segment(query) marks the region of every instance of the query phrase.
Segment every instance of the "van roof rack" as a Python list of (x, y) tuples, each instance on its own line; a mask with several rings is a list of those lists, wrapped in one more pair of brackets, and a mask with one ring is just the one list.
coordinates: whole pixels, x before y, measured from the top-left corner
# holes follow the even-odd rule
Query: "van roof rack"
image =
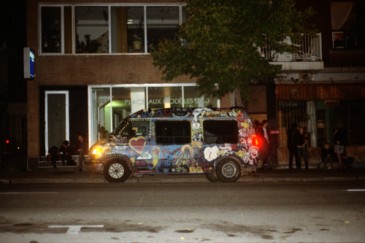
[(196, 108), (192, 108), (188, 107), (190, 108), (157, 108), (155, 109), (151, 108), (147, 110), (146, 109), (142, 109), (132, 114), (128, 117), (132, 118), (136, 118), (159, 117), (184, 117), (195, 116), (197, 112), (198, 113), (200, 114), (205, 113), (209, 113), (211, 117), (212, 116), (221, 116), (224, 114), (230, 116), (234, 113), (238, 113), (236, 112), (240, 111), (243, 113), (247, 113), (245, 109), (242, 107), (219, 108), (204, 107), (200, 108), (194, 107)]

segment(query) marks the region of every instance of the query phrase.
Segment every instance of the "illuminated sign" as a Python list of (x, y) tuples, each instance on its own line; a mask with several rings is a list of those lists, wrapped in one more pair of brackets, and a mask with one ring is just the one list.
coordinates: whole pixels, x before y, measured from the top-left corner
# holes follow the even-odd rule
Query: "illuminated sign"
[(27, 79), (34, 79), (35, 77), (35, 56), (33, 50), (32, 51), (29, 47), (25, 47), (24, 50), (23, 56), (24, 64), (24, 78)]

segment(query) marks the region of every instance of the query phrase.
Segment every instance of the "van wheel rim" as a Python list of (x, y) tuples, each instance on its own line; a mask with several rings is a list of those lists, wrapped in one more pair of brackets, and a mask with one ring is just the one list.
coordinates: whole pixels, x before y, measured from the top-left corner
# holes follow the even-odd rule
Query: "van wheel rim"
[(121, 178), (124, 174), (124, 168), (122, 164), (119, 163), (116, 163), (112, 164), (109, 168), (109, 174), (112, 178), (117, 179)]
[(235, 176), (237, 172), (237, 166), (236, 168), (235, 164), (231, 163), (227, 163), (223, 165), (222, 170), (222, 175), (227, 178), (231, 178)]

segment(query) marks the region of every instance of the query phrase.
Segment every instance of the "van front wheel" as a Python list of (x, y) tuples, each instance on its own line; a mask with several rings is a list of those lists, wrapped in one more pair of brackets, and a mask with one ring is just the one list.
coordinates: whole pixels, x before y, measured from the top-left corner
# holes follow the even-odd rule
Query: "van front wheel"
[(218, 182), (218, 178), (216, 173), (213, 169), (213, 171), (206, 172), (205, 175), (207, 179), (211, 182)]
[(216, 171), (218, 179), (223, 182), (235, 182), (240, 178), (241, 174), (240, 165), (239, 167), (239, 162), (232, 158), (228, 158), (221, 159), (217, 164)]
[(131, 172), (126, 161), (118, 159), (113, 159), (109, 161), (104, 165), (104, 176), (106, 180), (110, 183), (120, 183), (126, 181), (129, 177), (131, 173)]

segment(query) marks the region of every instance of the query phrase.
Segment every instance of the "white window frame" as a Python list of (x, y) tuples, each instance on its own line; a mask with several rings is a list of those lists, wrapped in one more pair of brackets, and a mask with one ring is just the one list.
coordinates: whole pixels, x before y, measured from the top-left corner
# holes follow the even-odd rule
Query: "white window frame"
[[(184, 5), (185, 7), (187, 3), (181, 2), (175, 3), (104, 3), (88, 3), (66, 4), (46, 4), (42, 3), (38, 5), (38, 54), (43, 56), (52, 55), (52, 56), (59, 55), (151, 55), (148, 51), (147, 40), (147, 7), (165, 7), (163, 6), (179, 7), (179, 23), (181, 26), (183, 19), (182, 14)], [(75, 43), (76, 39), (75, 20), (75, 7), (81, 7), (84, 6), (103, 6), (108, 8), (108, 13), (109, 17), (108, 26), (109, 49), (107, 53), (76, 53), (76, 48)], [(112, 40), (111, 35), (111, 22), (110, 18), (111, 14), (111, 7), (143, 7), (144, 9), (144, 52), (138, 53), (113, 53), (111, 43)], [(42, 52), (42, 34), (41, 11), (42, 7), (60, 7), (61, 9), (61, 52), (57, 53), (46, 53)], [(64, 7), (71, 7), (72, 37), (72, 53), (65, 53), (64, 28)]]

